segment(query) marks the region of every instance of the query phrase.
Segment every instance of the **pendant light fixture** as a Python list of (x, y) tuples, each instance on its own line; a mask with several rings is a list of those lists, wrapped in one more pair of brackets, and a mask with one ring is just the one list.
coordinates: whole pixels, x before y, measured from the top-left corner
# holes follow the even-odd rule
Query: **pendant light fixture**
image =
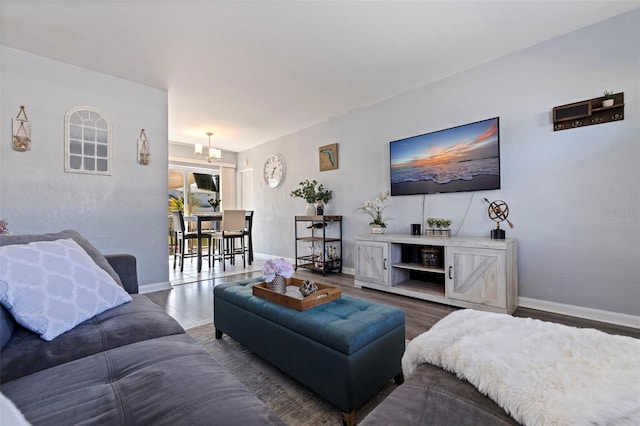
[(217, 161), (222, 161), (222, 152), (220, 149), (212, 148), (211, 145), (210, 139), (213, 134), (212, 132), (207, 132), (208, 140), (208, 149), (207, 154), (203, 153), (203, 144), (195, 144), (195, 154), (202, 155), (206, 155), (206, 159), (208, 162)]

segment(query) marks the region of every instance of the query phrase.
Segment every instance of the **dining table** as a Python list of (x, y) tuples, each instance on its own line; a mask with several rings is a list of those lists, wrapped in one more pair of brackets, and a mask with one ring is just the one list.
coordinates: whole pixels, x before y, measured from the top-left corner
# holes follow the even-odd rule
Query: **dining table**
[(222, 212), (217, 212), (212, 214), (201, 214), (184, 216), (185, 222), (197, 222), (197, 273), (201, 272), (202, 266), (202, 223), (204, 222), (221, 223), (223, 216)]
[[(206, 222), (215, 223), (221, 223), (223, 218), (223, 212), (214, 212), (216, 213), (202, 214), (196, 214), (184, 216), (185, 222), (196, 222), (197, 232), (197, 273), (201, 272), (202, 266), (202, 223)], [(253, 260), (252, 228), (252, 223), (253, 215), (251, 211), (247, 211), (246, 215), (247, 221), (247, 226), (249, 242), (249, 265)]]

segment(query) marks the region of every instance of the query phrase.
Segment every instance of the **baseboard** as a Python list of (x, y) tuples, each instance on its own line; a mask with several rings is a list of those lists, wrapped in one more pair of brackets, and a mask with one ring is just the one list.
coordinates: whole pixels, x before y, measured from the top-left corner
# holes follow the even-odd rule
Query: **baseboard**
[(139, 287), (139, 293), (142, 294), (154, 292), (158, 291), (169, 290), (172, 288), (170, 283), (171, 282), (168, 281), (164, 282), (152, 283), (141, 285)]
[(541, 300), (522, 297), (518, 297), (519, 307), (534, 309), (565, 315), (591, 320), (619, 325), (634, 328), (640, 328), (640, 316), (630, 315), (571, 305), (563, 304)]

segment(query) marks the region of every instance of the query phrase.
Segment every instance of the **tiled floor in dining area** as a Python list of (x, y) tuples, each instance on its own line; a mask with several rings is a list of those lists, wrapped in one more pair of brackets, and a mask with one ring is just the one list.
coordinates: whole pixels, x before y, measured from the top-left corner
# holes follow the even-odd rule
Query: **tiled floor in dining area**
[(238, 257), (234, 265), (230, 265), (228, 260), (224, 272), (220, 262), (215, 262), (215, 267), (209, 268), (206, 259), (203, 259), (202, 271), (198, 274), (196, 259), (185, 259), (184, 271), (180, 272), (179, 265), (173, 270), (173, 255), (169, 259), (169, 279), (173, 289), (145, 294), (162, 307), (186, 329), (213, 323), (213, 286), (223, 283), (261, 275), (261, 266), (267, 258), (256, 254), (251, 266), (247, 264), (243, 269), (242, 259)]

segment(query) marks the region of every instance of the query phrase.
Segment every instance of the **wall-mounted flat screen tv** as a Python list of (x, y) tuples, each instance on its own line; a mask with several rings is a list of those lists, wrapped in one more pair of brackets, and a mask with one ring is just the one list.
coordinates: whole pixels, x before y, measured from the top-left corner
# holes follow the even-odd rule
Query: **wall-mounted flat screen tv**
[(406, 195), (491, 190), (500, 189), (500, 154), (499, 117), (485, 120), (390, 142), (390, 165), (391, 195)]
[(217, 188), (213, 176), (209, 174), (193, 173), (194, 180), (198, 189), (210, 191), (217, 192)]

